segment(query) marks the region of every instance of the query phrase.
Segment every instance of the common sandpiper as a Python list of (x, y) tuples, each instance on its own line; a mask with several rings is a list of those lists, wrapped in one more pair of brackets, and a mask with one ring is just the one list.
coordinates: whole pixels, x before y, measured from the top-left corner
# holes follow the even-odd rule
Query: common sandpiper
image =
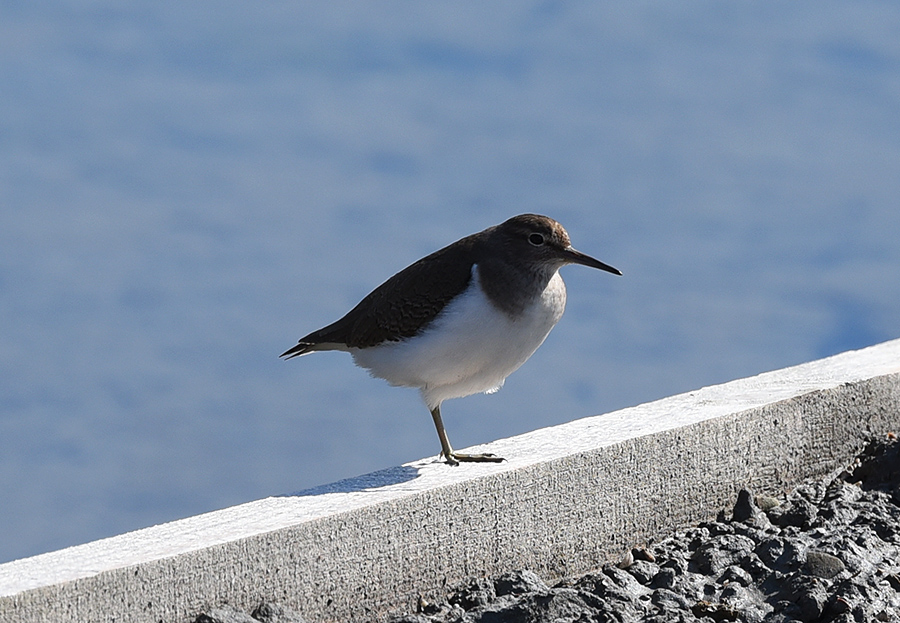
[(335, 350), (349, 352), (357, 365), (396, 386), (418, 388), (432, 416), (441, 444), (441, 454), (448, 464), (455, 465), (462, 461), (497, 462), (504, 460), (492, 454), (463, 454), (453, 450), (442, 421), (441, 404), (447, 399), (497, 391), (511, 373), (518, 369), (539, 347), (563, 314), (567, 290), (557, 270), (567, 264), (578, 264), (621, 275), (619, 270), (572, 248), (567, 231), (554, 219), (536, 214), (523, 214), (457, 241), (417, 261), (381, 284), (341, 319), (300, 339), (299, 343), (282, 354), (287, 359), (317, 351)]

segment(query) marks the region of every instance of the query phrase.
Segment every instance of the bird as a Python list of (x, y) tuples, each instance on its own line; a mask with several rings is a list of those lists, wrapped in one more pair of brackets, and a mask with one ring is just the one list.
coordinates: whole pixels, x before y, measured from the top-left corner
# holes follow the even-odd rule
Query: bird
[(619, 270), (573, 248), (568, 233), (555, 219), (537, 214), (522, 214), (463, 238), (411, 264), (380, 285), (340, 319), (299, 339), (298, 343), (279, 356), (288, 359), (320, 351), (348, 351), (357, 365), (394, 386), (417, 388), (431, 414), (441, 445), (440, 457), (450, 466), (465, 462), (499, 462), (505, 460), (493, 454), (465, 454), (453, 450), (442, 420), (441, 407), (444, 400), (498, 391), (507, 377), (521, 366), (543, 342), (563, 314), (566, 301), (566, 287), (558, 271), (564, 265), (577, 264), (621, 275)]

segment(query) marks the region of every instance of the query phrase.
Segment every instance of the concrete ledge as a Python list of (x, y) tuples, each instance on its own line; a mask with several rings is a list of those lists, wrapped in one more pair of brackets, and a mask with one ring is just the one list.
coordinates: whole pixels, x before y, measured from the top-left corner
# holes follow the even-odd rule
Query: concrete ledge
[(861, 350), (494, 442), (482, 448), (506, 456), (508, 463), (449, 467), (428, 459), (291, 496), (270, 498), (31, 558), (0, 565), (0, 621), (83, 621), (188, 622), (200, 611), (226, 603), (249, 612), (262, 599), (280, 600), (312, 621), (365, 621), (399, 607), (412, 608), (418, 595), (435, 596), (466, 577), (528, 567), (548, 579), (583, 572), (647, 539), (715, 515), (745, 485), (757, 492), (776, 493), (809, 476), (825, 474), (848, 461), (869, 436), (900, 429), (900, 339)]

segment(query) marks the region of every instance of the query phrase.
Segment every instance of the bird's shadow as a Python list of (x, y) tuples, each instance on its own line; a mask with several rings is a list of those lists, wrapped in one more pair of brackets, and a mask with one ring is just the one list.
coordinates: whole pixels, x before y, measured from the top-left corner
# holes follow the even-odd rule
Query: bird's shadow
[(419, 476), (419, 470), (409, 466), (397, 466), (371, 473), (342, 480), (336, 482), (307, 489), (294, 493), (281, 495), (277, 497), (315, 496), (330, 493), (346, 493), (366, 491), (385, 487), (411, 481)]

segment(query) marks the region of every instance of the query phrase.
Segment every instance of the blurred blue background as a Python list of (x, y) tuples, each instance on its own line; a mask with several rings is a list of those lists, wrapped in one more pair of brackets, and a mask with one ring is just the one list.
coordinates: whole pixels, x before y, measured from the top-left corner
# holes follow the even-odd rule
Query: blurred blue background
[(323, 353), (286, 363), (276, 357), (301, 336), (338, 318), (392, 273), (439, 247), (521, 212), (546, 213), (565, 224), (576, 247), (625, 271), (621, 278), (575, 266), (562, 270), (569, 287), (569, 311), (544, 345), (498, 394), (450, 401), (443, 406), (448, 432), (459, 448), (900, 337), (900, 4), (888, 2), (687, 3), (446, 2), (314, 3), (39, 1), (0, 3), (0, 500), (0, 562), (267, 496), (288, 493), (437, 453), (440, 448), (429, 416), (414, 390), (392, 388), (354, 367), (346, 353)]

